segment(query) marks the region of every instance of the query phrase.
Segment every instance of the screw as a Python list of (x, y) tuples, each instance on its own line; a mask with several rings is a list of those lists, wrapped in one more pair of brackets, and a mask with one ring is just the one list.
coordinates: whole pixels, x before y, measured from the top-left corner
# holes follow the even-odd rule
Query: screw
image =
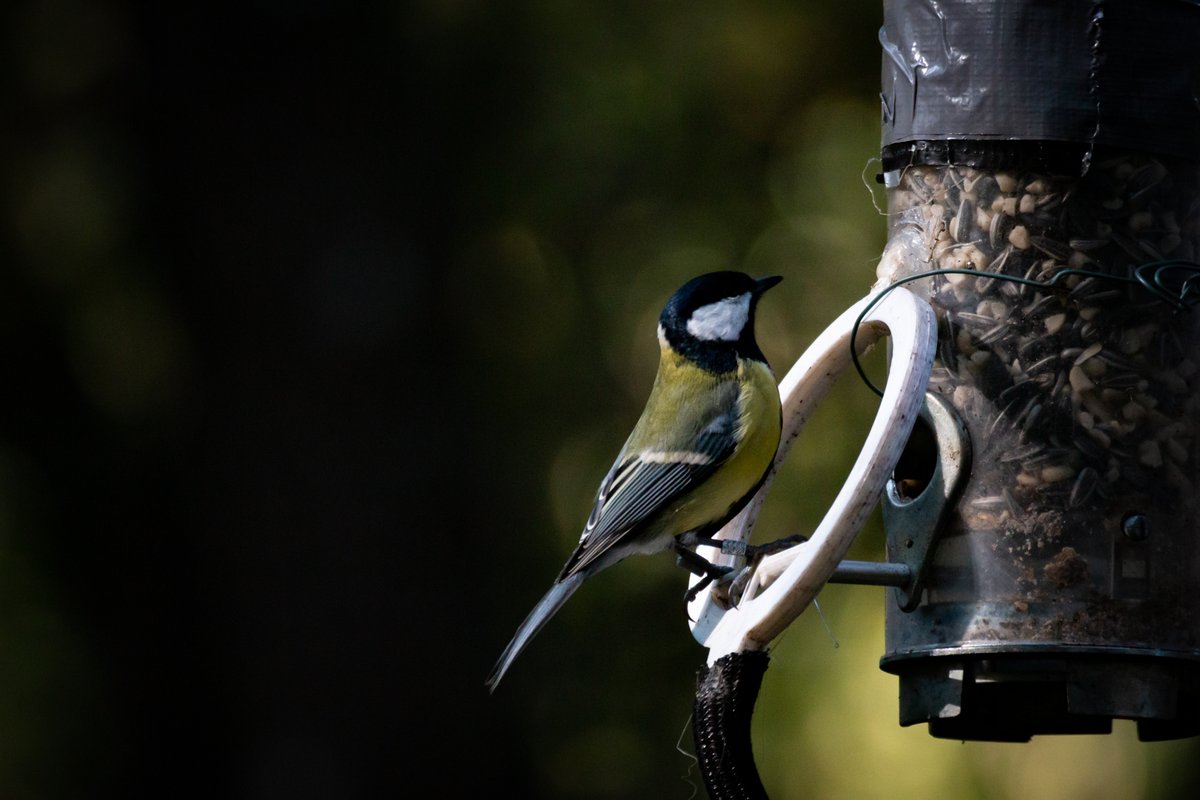
[(1144, 514), (1137, 512), (1130, 512), (1125, 515), (1122, 520), (1122, 531), (1125, 536), (1132, 541), (1143, 541), (1148, 537), (1150, 530), (1150, 521)]

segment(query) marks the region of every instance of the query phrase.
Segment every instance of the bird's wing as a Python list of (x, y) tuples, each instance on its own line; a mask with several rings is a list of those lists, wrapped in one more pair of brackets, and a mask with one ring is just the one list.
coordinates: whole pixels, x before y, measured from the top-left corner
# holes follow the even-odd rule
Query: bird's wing
[(560, 575), (560, 579), (583, 570), (631, 535), (635, 535), (638, 525), (704, 480), (731, 456), (736, 446), (737, 409), (731, 405), (720, 410), (691, 440), (666, 449), (640, 449), (634, 452), (627, 446), (602, 483), (579, 545)]

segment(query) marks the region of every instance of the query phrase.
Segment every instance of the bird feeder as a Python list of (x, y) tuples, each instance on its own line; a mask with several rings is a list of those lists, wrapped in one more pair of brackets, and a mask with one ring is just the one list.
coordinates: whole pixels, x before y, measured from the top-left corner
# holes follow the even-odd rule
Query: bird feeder
[(931, 305), (938, 322), (938, 346), (929, 384), (930, 400), (883, 499), (889, 561), (910, 564), (913, 581), (888, 591), (884, 669), (899, 676), (901, 725), (927, 722), (931, 735), (956, 739), (1024, 741), (1037, 734), (1109, 733), (1113, 718), (1136, 719), (1141, 740), (1160, 740), (1200, 734), (1200, 316), (1190, 307), (1200, 296), (1200, 6), (1179, 0), (1036, 3), (1023, 0), (886, 1), (883, 30), (883, 173), (889, 208), (889, 242), (879, 269), (880, 285), (934, 271), (905, 285)]
[[(886, 330), (890, 336), (889, 372), (878, 415), (846, 484), (809, 540), (762, 558), (735, 581), (728, 602), (704, 594), (689, 604), (692, 633), (710, 652), (698, 679), (695, 739), (706, 786), (714, 797), (766, 797), (751, 758), (749, 718), (771, 644), (827, 582), (888, 585), (883, 669), (900, 677), (900, 724), (926, 723), (932, 736), (964, 740), (1023, 741), (1040, 734), (1107, 733), (1117, 718), (1136, 720), (1141, 740), (1200, 735), (1200, 313), (1200, 133), (1200, 4), (1192, 0), (884, 0), (882, 181), (888, 193), (889, 237), (873, 293), (830, 324), (781, 381), (784, 435), (774, 464), (777, 469), (833, 378)], [(844, 561), (850, 543), (880, 496), (887, 539), (886, 563)], [(720, 533), (723, 559), (744, 552), (773, 471), (752, 503)]]

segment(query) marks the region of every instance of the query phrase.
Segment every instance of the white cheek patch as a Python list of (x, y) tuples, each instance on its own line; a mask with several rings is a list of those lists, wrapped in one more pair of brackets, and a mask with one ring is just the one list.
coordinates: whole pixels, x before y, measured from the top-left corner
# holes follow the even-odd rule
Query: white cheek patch
[(686, 326), (689, 333), (698, 339), (709, 341), (719, 340), (724, 341), (738, 341), (748, 320), (751, 297), (750, 292), (737, 297), (725, 299), (696, 309), (689, 318)]

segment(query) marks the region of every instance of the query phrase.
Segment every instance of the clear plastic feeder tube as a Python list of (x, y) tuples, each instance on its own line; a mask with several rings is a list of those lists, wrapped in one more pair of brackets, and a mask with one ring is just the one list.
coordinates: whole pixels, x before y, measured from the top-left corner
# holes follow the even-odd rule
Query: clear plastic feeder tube
[[(928, 299), (939, 319), (939, 349), (929, 388), (950, 402), (970, 434), (974, 455), (969, 478), (937, 541), (921, 606), (908, 614), (889, 604), (885, 669), (914, 657), (980, 654), (1159, 656), (1200, 660), (1200, 311), (1183, 302), (1200, 274), (1184, 265), (1200, 254), (1200, 170), (1193, 164), (1138, 154), (1116, 154), (1098, 161), (1082, 179), (954, 166), (910, 166), (889, 191), (890, 243), (880, 267), (881, 284), (932, 270), (958, 270), (905, 284)], [(1158, 293), (1137, 281), (1154, 275)]]

